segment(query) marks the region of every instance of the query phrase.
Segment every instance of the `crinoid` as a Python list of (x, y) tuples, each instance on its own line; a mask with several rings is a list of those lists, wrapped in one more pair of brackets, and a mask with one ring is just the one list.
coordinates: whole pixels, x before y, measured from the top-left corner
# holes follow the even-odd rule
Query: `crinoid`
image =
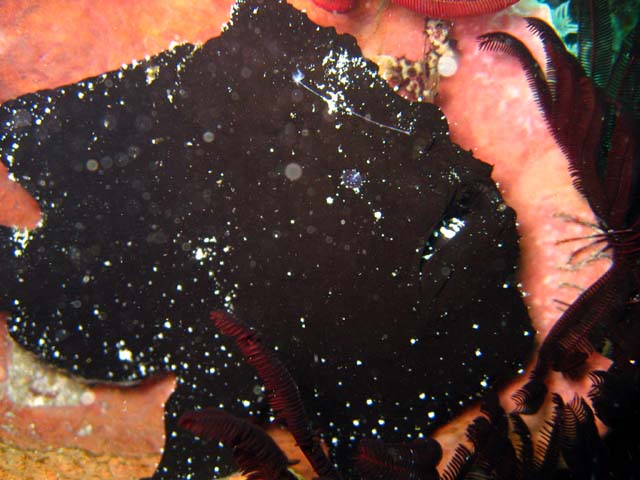
[(211, 314), (211, 319), (220, 332), (233, 338), (248, 363), (257, 371), (258, 375), (265, 385), (270, 407), (275, 413), (277, 418), (285, 424), (294, 437), (299, 447), (305, 455), (316, 472), (321, 476), (327, 478), (338, 478), (337, 472), (322, 449), (318, 436), (313, 435), (298, 388), (290, 374), (281, 362), (264, 346), (255, 332), (238, 320), (229, 315), (222, 312), (216, 311)]
[(221, 410), (213, 408), (188, 412), (179, 419), (179, 426), (202, 438), (212, 441), (219, 441), (232, 447), (234, 460), (249, 480), (294, 480), (295, 476), (286, 469), (291, 464), (277, 445), (268, 434), (258, 427)]
[[(298, 446), (320, 478), (337, 480), (342, 476), (335, 468), (322, 448), (319, 437), (313, 433), (296, 384), (288, 370), (272, 351), (265, 346), (257, 333), (238, 319), (224, 312), (216, 311), (211, 313), (211, 319), (222, 334), (231, 337), (247, 362), (255, 369), (266, 390), (269, 404), (277, 420), (281, 421), (291, 432)], [(197, 411), (188, 411), (181, 416), (177, 424), (195, 435), (211, 441), (220, 441), (233, 450), (234, 459), (240, 469), (251, 480), (291, 480), (292, 474), (286, 469), (290, 463), (284, 454), (268, 435), (260, 428), (219, 409), (208, 408)], [(360, 441), (357, 455), (354, 462), (363, 479), (409, 479), (414, 478), (438, 480), (439, 476), (436, 467), (442, 456), (442, 449), (439, 443), (432, 439), (420, 439), (409, 442), (390, 443), (366, 438)]]
[[(433, 438), (422, 438), (404, 442), (388, 443), (379, 438), (361, 438), (352, 463), (362, 480), (456, 480), (476, 478), (487, 478), (516, 480), (557, 478), (568, 470), (574, 478), (602, 478), (608, 472), (627, 472), (618, 465), (612, 465), (615, 457), (614, 447), (600, 439), (596, 426), (594, 412), (584, 398), (576, 396), (567, 403), (557, 393), (552, 395), (552, 414), (543, 427), (538, 441), (534, 444), (531, 431), (519, 413), (505, 413), (493, 391), (484, 397), (480, 415), (473, 420), (466, 430), (467, 445), (460, 444), (440, 477), (437, 468), (442, 456), (442, 446)], [(266, 389), (268, 401), (276, 419), (282, 422), (290, 429), (298, 444), (320, 478), (341, 479), (343, 472), (337, 471), (320, 445), (319, 437), (312, 434), (311, 426), (292, 376), (270, 348), (264, 344), (256, 331), (228, 313), (217, 311), (210, 314), (214, 324), (223, 335), (231, 337), (247, 363), (253, 367)], [(290, 480), (294, 477), (286, 468), (292, 464), (268, 435), (258, 426), (215, 408), (184, 412), (177, 425), (206, 440), (219, 441), (232, 450), (234, 459), (241, 471), (251, 479)], [(628, 365), (621, 367), (613, 367), (607, 372), (592, 372), (594, 386), (589, 394), (599, 417), (608, 425), (621, 427), (624, 433), (632, 432), (638, 421), (630, 422), (626, 419), (631, 413), (637, 418), (640, 369)]]
[[(566, 404), (558, 394), (552, 394), (553, 414), (543, 428), (540, 439), (534, 449), (529, 428), (518, 413), (505, 414), (494, 392), (485, 395), (480, 415), (467, 428), (466, 436), (470, 446), (460, 445), (440, 476), (436, 468), (442, 457), (442, 446), (433, 438), (423, 438), (405, 442), (387, 443), (380, 439), (362, 438), (352, 463), (363, 480), (385, 479), (404, 480), (457, 480), (469, 478), (522, 479), (537, 478), (555, 478), (559, 465), (563, 465), (580, 478), (601, 475), (610, 468), (609, 455), (598, 434), (592, 410), (583, 398), (576, 397)], [(262, 341), (257, 332), (228, 313), (217, 311), (210, 314), (214, 324), (223, 335), (232, 337), (247, 363), (255, 369), (267, 392), (268, 401), (276, 419), (285, 424), (320, 478), (341, 479), (343, 474), (336, 470), (320, 445), (319, 437), (312, 434), (311, 423), (306, 413), (296, 384), (284, 365)], [(187, 411), (177, 424), (195, 435), (210, 441), (220, 441), (232, 450), (234, 459), (241, 471), (251, 479), (284, 480), (293, 478), (287, 468), (292, 463), (264, 431), (255, 425), (215, 408), (208, 408), (198, 411)], [(590, 394), (600, 415), (611, 425), (621, 422), (620, 418), (636, 408), (637, 389), (628, 394), (620, 384), (629, 380), (637, 382), (637, 370), (617, 370), (610, 372), (593, 372), (594, 386)], [(614, 409), (606, 402), (611, 398), (620, 408)]]
[[(609, 468), (609, 457), (598, 434), (592, 410), (582, 397), (576, 397), (566, 404), (559, 395), (553, 393), (552, 400), (553, 406), (551, 419), (545, 422), (540, 438), (534, 448), (531, 432), (519, 413), (506, 414), (494, 397), (488, 396), (482, 407), (481, 414), (469, 425), (466, 435), (471, 447), (460, 445), (443, 475), (444, 480), (456, 480), (472, 478), (515, 479), (580, 478), (602, 478)], [(569, 470), (573, 476), (563, 477), (563, 471)]]
[(547, 59), (546, 74), (521, 41), (502, 31), (479, 36), (480, 49), (505, 52), (517, 58), (525, 71), (530, 86), (551, 132), (567, 158), (576, 189), (584, 196), (595, 214), (602, 233), (597, 239), (610, 252), (612, 263), (608, 271), (583, 293), (565, 311), (544, 340), (540, 349), (538, 359), (529, 381), (514, 397), (523, 413), (535, 412), (543, 401), (547, 390), (544, 381), (548, 368), (571, 375), (578, 375), (588, 355), (597, 350), (620, 363), (636, 360), (640, 354), (639, 311), (636, 299), (640, 289), (640, 210), (638, 200), (639, 188), (638, 109), (640, 88), (639, 47), (639, 30), (637, 26), (626, 37), (616, 58), (612, 58), (608, 29), (599, 27), (602, 15), (596, 5), (603, 2), (584, 2), (591, 8), (580, 16), (579, 60), (571, 55), (551, 27), (540, 19), (526, 18), (529, 28), (542, 42)]

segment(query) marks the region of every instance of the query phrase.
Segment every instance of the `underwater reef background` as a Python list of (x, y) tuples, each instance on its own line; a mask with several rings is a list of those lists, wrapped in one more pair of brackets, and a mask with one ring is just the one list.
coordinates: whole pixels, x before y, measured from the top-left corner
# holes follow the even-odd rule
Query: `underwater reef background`
[[(577, 293), (576, 285), (584, 288), (605, 269), (606, 259), (593, 262), (576, 272), (562, 267), (573, 250), (571, 246), (554, 244), (559, 239), (587, 234), (590, 226), (567, 221), (557, 214), (572, 214), (584, 220), (592, 219), (588, 206), (573, 189), (564, 158), (548, 133), (516, 63), (476, 51), (475, 35), (515, 25), (514, 32), (520, 36), (528, 35), (518, 20), (504, 14), (497, 18), (466, 20), (455, 23), (461, 53), (459, 74), (442, 82), (438, 100), (449, 120), (452, 138), (464, 148), (473, 148), (475, 156), (495, 166), (493, 178), (499, 182), (506, 202), (517, 210), (523, 255), (522, 281), (532, 320), (542, 336), (559, 315), (558, 301), (570, 303)], [(384, 12), (359, 11), (336, 20), (340, 28), (351, 28), (359, 35), (364, 52), (374, 56), (384, 53), (399, 56), (420, 55), (420, 42), (410, 42), (421, 34), (422, 21), (406, 11), (392, 8)], [(128, 436), (114, 428), (111, 419), (100, 429), (100, 413), (89, 411), (102, 401), (102, 405), (115, 405), (108, 392), (109, 388), (91, 388), (96, 397), (84, 396), (91, 405), (69, 407), (70, 416), (86, 415), (85, 425), (93, 425), (88, 434), (78, 434), (84, 426), (72, 427), (66, 440), (60, 431), (43, 425), (54, 424), (61, 407), (26, 408), (22, 426), (32, 424), (29, 414), (36, 411), (41, 419), (29, 438), (46, 446), (62, 439), (62, 445), (80, 445), (93, 452), (113, 449), (116, 444), (91, 445), (103, 434), (122, 440)], [(3, 76), (11, 86), (7, 98), (38, 89), (38, 85), (53, 87), (106, 71), (154, 50), (143, 44), (139, 53), (110, 62), (114, 51), (123, 52), (116, 42), (109, 42), (115, 46), (104, 58), (94, 54), (80, 63), (80, 72), (43, 81), (42, 75), (35, 76), (36, 82), (20, 87), (20, 81), (30, 77), (25, 72), (39, 63), (32, 61), (24, 71), (18, 66), (6, 71), (21, 72), (19, 81), (10, 82), (11, 75)], [(155, 429), (144, 434), (151, 440), (140, 442), (140, 455), (159, 451), (157, 438), (161, 433), (159, 407), (155, 412)], [(172, 385), (168, 379), (163, 386), (149, 391), (140, 399), (141, 405), (150, 404), (160, 407)], [(23, 225), (30, 222), (24, 207), (6, 208), (4, 203), (3, 213), (9, 225), (18, 217)], [(579, 391), (584, 395), (589, 386), (558, 378), (558, 384), (568, 392)], [(152, 425), (139, 415), (148, 409), (141, 407), (129, 412), (144, 433), (143, 425)], [(394, 44), (388, 51), (383, 47), (399, 30), (406, 46)], [(10, 412), (15, 411), (11, 401), (6, 401), (8, 425), (22, 425)], [(335, 17), (307, 6), (319, 21), (332, 21)], [(211, 33), (190, 33), (189, 41), (205, 40)], [(603, 368), (607, 361), (592, 359), (592, 367)], [(156, 28), (160, 31), (160, 15), (153, 15)], [(460, 427), (448, 426), (450, 432), (467, 427), (463, 420)], [(89, 68), (91, 61), (103, 61), (95, 69)], [(58, 392), (38, 391), (54, 398)], [(494, 120), (478, 122), (490, 113)], [(549, 169), (559, 173), (551, 178), (546, 174)], [(117, 5), (116, 11), (122, 16), (124, 5)], [(454, 447), (459, 437), (454, 435), (450, 443)], [(157, 52), (167, 45), (158, 41)], [(215, 12), (229, 11), (223, 7)], [(81, 58), (81, 52), (71, 58)], [(62, 66), (65, 62), (50, 62)], [(384, 19), (376, 24), (373, 19)], [(75, 70), (67, 65), (64, 70)]]

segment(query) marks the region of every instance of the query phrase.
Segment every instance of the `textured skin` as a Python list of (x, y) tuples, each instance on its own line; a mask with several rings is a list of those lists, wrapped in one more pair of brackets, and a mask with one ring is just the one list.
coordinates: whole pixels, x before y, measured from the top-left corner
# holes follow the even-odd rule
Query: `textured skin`
[[(441, 114), (435, 107), (410, 105), (395, 96), (362, 60), (352, 40), (317, 28), (287, 6), (269, 3), (269, 8), (242, 8), (231, 29), (199, 50), (187, 44), (132, 68), (61, 89), (30, 95), (4, 105), (3, 121), (31, 115), (44, 118), (40, 127), (14, 123), (1, 142), (4, 154), (19, 142), (10, 171), (41, 204), (46, 219), (20, 257), (13, 256), (17, 245), (6, 236), (2, 239), (3, 257), (9, 261), (5, 300), (21, 300), (11, 320), (12, 334), (24, 345), (67, 369), (98, 380), (136, 380), (161, 370), (175, 371), (180, 384), (167, 405), (168, 443), (161, 466), (167, 479), (192, 471), (205, 476), (211, 465), (209, 451), (186, 434), (171, 437), (177, 416), (189, 409), (221, 402), (234, 413), (265, 414), (264, 401), (252, 374), (237, 355), (231, 359), (206, 319), (209, 309), (233, 308), (236, 315), (260, 329), (299, 383), (307, 407), (327, 435), (338, 438), (337, 458), (343, 463), (352, 451), (349, 438), (370, 435), (373, 427), (388, 441), (405, 440), (408, 432), (427, 431), (449, 419), (488, 385), (507, 378), (522, 367), (531, 343), (528, 319), (514, 280), (518, 251), (513, 212), (505, 206), (489, 175), (492, 169), (450, 143)], [(327, 103), (292, 80), (299, 70), (306, 85), (344, 94), (349, 107), (381, 123), (410, 131), (410, 136), (343, 111), (327, 116)], [(366, 180), (359, 193), (339, 183), (344, 170), (358, 168)], [(454, 218), (465, 224), (450, 242), (431, 233), (451, 226)], [(291, 162), (303, 168), (300, 179), (292, 181), (283, 174)], [(332, 70), (346, 61), (346, 85)], [(52, 113), (42, 111), (51, 96)], [(328, 55), (330, 48), (347, 56)], [(197, 460), (186, 466), (186, 455)]]

